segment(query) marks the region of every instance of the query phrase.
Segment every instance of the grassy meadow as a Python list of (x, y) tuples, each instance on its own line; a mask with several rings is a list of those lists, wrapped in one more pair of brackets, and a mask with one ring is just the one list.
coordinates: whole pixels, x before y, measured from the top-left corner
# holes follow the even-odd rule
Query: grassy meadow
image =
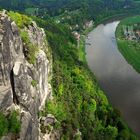
[(139, 40), (130, 40), (126, 39), (124, 34), (123, 31), (123, 26), (132, 26), (137, 24), (140, 23), (140, 16), (133, 16), (135, 17), (130, 17), (125, 19), (121, 21), (117, 28), (116, 33), (117, 41), (119, 50), (128, 62), (128, 63), (132, 65), (135, 70), (140, 73), (140, 44)]

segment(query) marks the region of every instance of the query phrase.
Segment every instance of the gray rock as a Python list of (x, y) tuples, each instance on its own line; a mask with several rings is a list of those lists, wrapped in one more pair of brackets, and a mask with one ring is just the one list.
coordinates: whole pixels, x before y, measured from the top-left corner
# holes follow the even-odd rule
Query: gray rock
[(54, 118), (48, 117), (47, 117), (44, 122), (44, 126), (47, 126), (49, 124), (50, 125), (54, 125), (56, 121), (55, 120)]
[[(21, 129), (20, 136), (19, 140), (39, 140), (39, 128), (38, 115), (38, 111), (44, 107), (46, 99), (48, 99), (51, 94), (50, 86), (48, 83), (48, 76), (51, 68), (51, 64), (48, 60), (44, 50), (48, 47), (45, 41), (45, 34), (43, 30), (37, 26), (35, 22), (27, 28), (22, 29), (28, 32), (30, 38), (30, 42), (38, 47), (38, 51), (36, 54), (36, 65), (29, 64), (24, 55), (23, 49), (25, 44), (22, 42), (17, 25), (7, 16), (4, 10), (0, 15), (0, 111), (6, 111), (10, 109), (15, 104), (19, 109), (20, 113), (21, 125)], [(34, 86), (32, 85), (32, 81), (36, 81), (38, 85)], [(11, 137), (9, 136), (3, 138), (3, 140), (7, 140)], [(52, 120), (47, 120), (47, 122), (52, 122)]]

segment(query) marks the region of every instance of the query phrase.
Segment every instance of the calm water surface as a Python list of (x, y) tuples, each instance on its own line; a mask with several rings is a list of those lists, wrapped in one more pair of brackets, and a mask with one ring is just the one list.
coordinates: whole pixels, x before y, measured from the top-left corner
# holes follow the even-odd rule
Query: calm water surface
[(112, 22), (105, 25), (100, 25), (91, 32), (88, 36), (86, 40), (86, 50), (87, 56), (86, 54), (88, 64), (90, 68), (94, 73), (96, 76), (98, 82), (102, 89), (105, 91), (108, 98), (113, 105), (120, 110), (124, 118), (132, 129), (140, 136), (140, 74), (139, 74), (134, 70), (132, 66), (127, 63), (127, 62), (118, 50), (116, 41), (115, 36), (115, 31), (119, 21), (114, 21), (116, 22)]

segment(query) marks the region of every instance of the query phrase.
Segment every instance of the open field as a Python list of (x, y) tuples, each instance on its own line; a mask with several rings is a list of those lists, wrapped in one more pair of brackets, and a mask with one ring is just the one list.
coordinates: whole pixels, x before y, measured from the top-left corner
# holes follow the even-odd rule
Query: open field
[(116, 33), (117, 40), (118, 46), (119, 49), (122, 54), (128, 62), (128, 63), (132, 65), (136, 71), (140, 72), (140, 42), (136, 40), (127, 40), (124, 35), (123, 30), (123, 28), (124, 24), (126, 26), (131, 25), (131, 26), (135, 24), (140, 23), (140, 16), (136, 16), (134, 17), (130, 17), (125, 19), (121, 21), (117, 28)]

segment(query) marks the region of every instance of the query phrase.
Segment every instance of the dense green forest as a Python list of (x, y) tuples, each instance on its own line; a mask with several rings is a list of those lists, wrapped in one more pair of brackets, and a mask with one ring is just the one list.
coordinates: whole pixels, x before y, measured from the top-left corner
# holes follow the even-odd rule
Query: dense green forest
[[(122, 119), (119, 111), (112, 108), (103, 92), (99, 87), (93, 75), (89, 70), (87, 65), (86, 65), (85, 61), (79, 61), (79, 55), (78, 50), (76, 46), (76, 42), (72, 35), (70, 30), (66, 26), (52, 22), (48, 21), (40, 20), (42, 19), (34, 18), (39, 25), (39, 26), (45, 29), (48, 41), (51, 47), (53, 55), (53, 76), (52, 80), (53, 92), (54, 99), (46, 103), (46, 107), (44, 111), (39, 114), (44, 116), (48, 113), (54, 114), (58, 121), (58, 122), (54, 128), (59, 130), (61, 135), (61, 139), (77, 139), (77, 140), (81, 138), (85, 140), (93, 139), (100, 140), (116, 140), (114, 139), (123, 140), (128, 139), (132, 140), (136, 140), (138, 139), (131, 130)], [(77, 132), (80, 130), (81, 134)]]
[(140, 60), (139, 62), (140, 58), (140, 33), (139, 35), (140, 27), (140, 16), (133, 16), (135, 17), (130, 17), (125, 19), (121, 21), (117, 29), (116, 33), (118, 45), (120, 51), (126, 59), (128, 62), (129, 63), (139, 72), (140, 72)]
[[(49, 113), (53, 114), (56, 118), (58, 120), (54, 127), (54, 128), (60, 132), (61, 138), (63, 140), (79, 140), (81, 139), (86, 140), (138, 140), (138, 138), (128, 126), (122, 118), (120, 112), (112, 107), (104, 93), (99, 87), (96, 81), (95, 77), (90, 71), (85, 61), (79, 58), (79, 51), (77, 47), (77, 42), (74, 37), (71, 30), (69, 25), (73, 25), (82, 23), (79, 30), (81, 31), (83, 24), (88, 20), (93, 20), (96, 22), (95, 24), (104, 19), (118, 14), (122, 16), (122, 13), (131, 14), (139, 11), (138, 7), (140, 2), (132, 0), (23, 0), (9, 0), (8, 4), (5, 0), (0, 0), (0, 4), (1, 8), (5, 8), (9, 10), (16, 10), (27, 14), (31, 14), (33, 19), (37, 22), (39, 26), (45, 29), (46, 34), (50, 47), (52, 51), (53, 61), (53, 75), (52, 79), (53, 95), (54, 96), (53, 100), (46, 102), (46, 109), (38, 114), (44, 116)], [(17, 16), (12, 13), (11, 17), (15, 17), (18, 24), (18, 16), (21, 20), (20, 15)], [(22, 37), (23, 42), (25, 38), (28, 43), (28, 38), (25, 33)], [(28, 58), (31, 58), (32, 53), (28, 53)], [(70, 18), (65, 18), (69, 15), (73, 16)], [(56, 20), (60, 20), (60, 23), (56, 23)], [(42, 132), (45, 130), (42, 128)], [(29, 49), (30, 51), (30, 44)]]

